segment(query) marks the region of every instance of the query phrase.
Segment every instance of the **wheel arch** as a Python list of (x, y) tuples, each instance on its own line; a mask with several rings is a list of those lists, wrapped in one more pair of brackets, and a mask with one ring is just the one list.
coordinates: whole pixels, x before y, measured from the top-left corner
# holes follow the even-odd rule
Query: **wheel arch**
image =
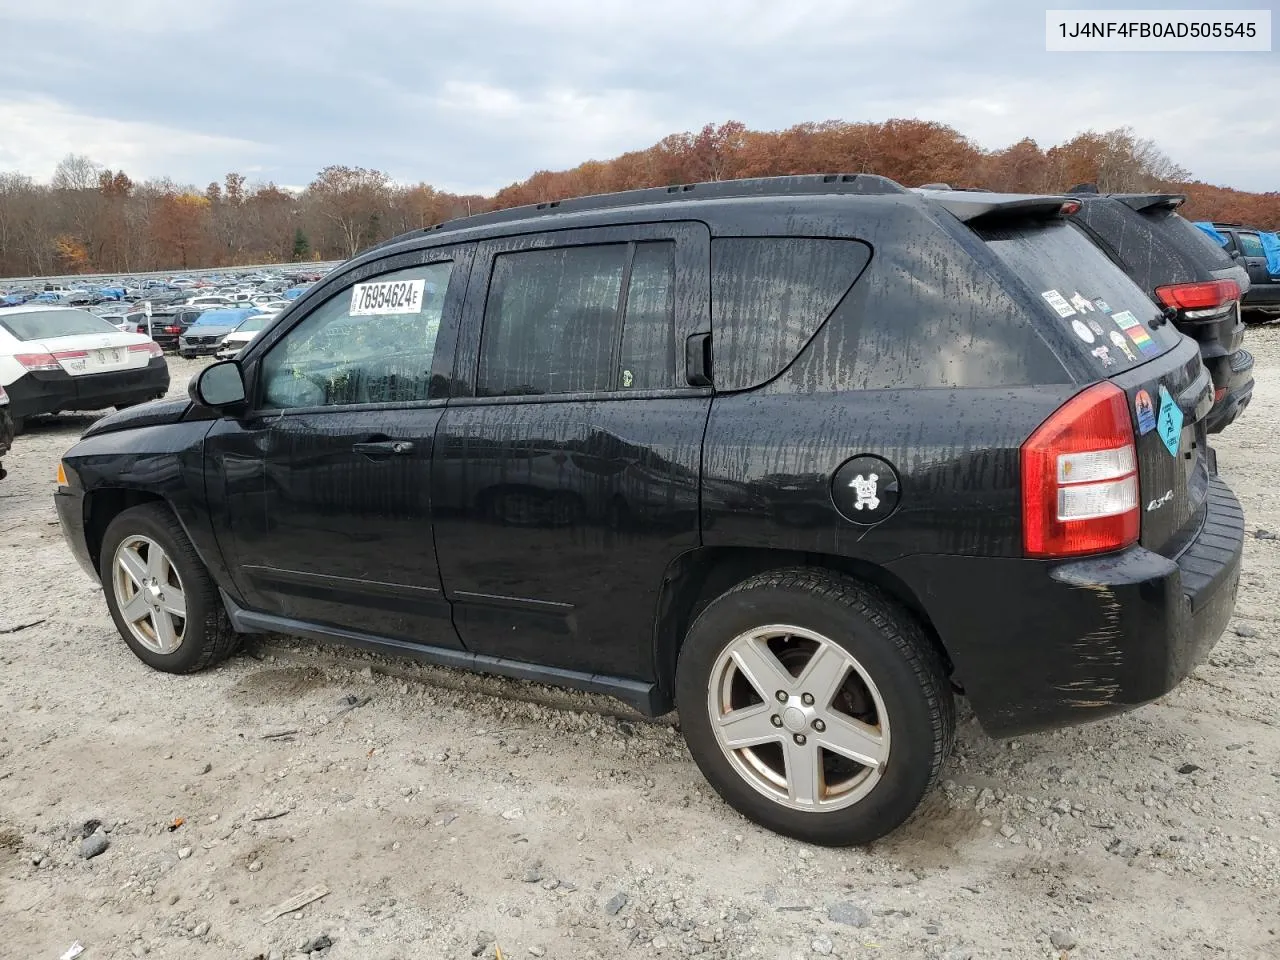
[(780, 549), (731, 547), (702, 547), (684, 553), (671, 562), (663, 576), (654, 623), (654, 673), (661, 703), (668, 710), (674, 705), (674, 691), (677, 659), (686, 633), (697, 616), (710, 602), (730, 588), (755, 575), (788, 567), (803, 567), (847, 575), (876, 587), (908, 609), (918, 620), (930, 642), (941, 657), (949, 677), (954, 673), (953, 662), (926, 610), (914, 591), (899, 577), (882, 567), (866, 561), (837, 555)]

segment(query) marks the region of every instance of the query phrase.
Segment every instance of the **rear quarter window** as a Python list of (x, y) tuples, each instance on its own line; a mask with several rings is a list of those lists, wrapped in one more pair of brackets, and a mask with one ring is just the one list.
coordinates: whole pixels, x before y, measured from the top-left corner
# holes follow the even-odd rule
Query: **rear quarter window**
[(712, 320), (715, 381), (718, 390), (750, 389), (773, 379), (793, 361), (836, 308), (870, 259), (870, 247), (853, 239), (771, 238), (720, 238), (712, 241)]
[(1180, 335), (1171, 323), (1152, 329), (1150, 322), (1161, 315), (1153, 301), (1075, 225), (1065, 220), (1040, 223), (1027, 222), (979, 228), (978, 232), (995, 255), (1004, 262), (1031, 292), (1040, 323), (1065, 325), (1081, 353), (1089, 357), (1100, 376), (1109, 376), (1159, 356), (1179, 343)]

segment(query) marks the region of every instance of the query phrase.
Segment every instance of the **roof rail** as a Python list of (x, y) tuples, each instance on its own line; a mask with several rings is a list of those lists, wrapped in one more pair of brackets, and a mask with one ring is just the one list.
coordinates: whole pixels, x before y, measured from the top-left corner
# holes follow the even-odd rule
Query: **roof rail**
[(374, 249), (388, 246), (416, 235), (500, 224), (541, 216), (585, 212), (637, 205), (697, 200), (831, 194), (866, 195), (908, 193), (907, 189), (891, 179), (871, 174), (814, 174), (690, 183), (571, 198), (526, 205), (449, 220), (424, 229), (411, 231), (378, 244)]

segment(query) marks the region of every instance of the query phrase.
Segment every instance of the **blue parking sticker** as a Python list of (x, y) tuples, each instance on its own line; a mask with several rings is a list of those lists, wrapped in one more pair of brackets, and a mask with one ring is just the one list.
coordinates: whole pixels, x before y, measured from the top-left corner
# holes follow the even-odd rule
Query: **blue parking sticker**
[(1153, 402), (1148, 392), (1144, 389), (1140, 389), (1135, 396), (1135, 410), (1138, 423), (1139, 435), (1145, 435), (1156, 428), (1156, 417)]
[(1157, 426), (1160, 436), (1171, 456), (1176, 456), (1179, 448), (1184, 416), (1178, 404), (1162, 384), (1159, 389), (1160, 401), (1160, 408), (1157, 420)]

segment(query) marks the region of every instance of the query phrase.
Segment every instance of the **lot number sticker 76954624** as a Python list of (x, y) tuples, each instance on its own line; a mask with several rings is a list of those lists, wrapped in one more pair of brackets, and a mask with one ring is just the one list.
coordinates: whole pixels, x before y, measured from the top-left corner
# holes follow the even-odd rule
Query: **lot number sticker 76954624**
[(360, 316), (417, 313), (422, 312), (426, 279), (416, 280), (392, 281), (358, 284), (353, 287), (349, 312), (350, 316)]

